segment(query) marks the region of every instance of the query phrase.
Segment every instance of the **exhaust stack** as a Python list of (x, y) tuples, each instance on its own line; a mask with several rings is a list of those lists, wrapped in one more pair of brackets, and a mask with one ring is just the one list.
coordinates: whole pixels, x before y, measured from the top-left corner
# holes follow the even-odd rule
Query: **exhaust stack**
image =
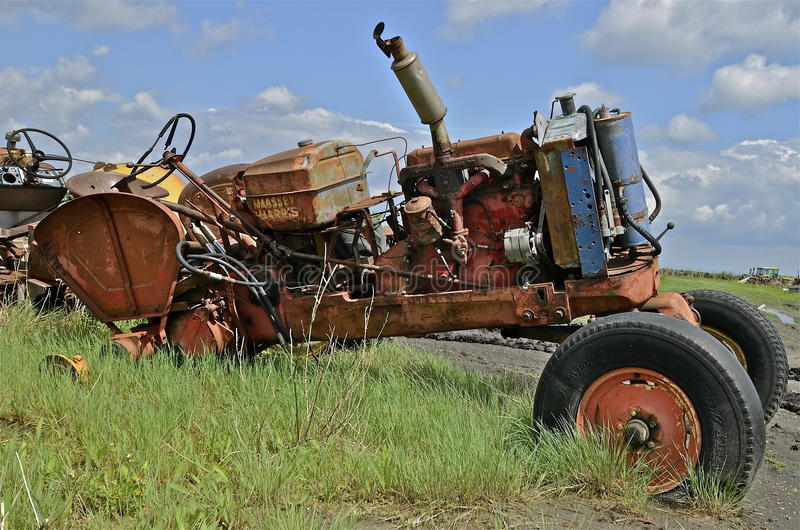
[(451, 142), (444, 121), (447, 110), (416, 52), (409, 52), (401, 37), (397, 36), (384, 41), (381, 36), (384, 29), (384, 23), (380, 21), (374, 29), (373, 36), (377, 45), (386, 56), (394, 58), (391, 68), (394, 72), (421, 120), (422, 124), (427, 124), (430, 128), (434, 154), (437, 161), (449, 158), (452, 152)]

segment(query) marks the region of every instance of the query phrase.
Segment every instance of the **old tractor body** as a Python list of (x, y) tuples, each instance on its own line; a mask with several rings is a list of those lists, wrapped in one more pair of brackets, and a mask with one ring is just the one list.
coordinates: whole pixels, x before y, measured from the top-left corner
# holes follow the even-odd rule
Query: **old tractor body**
[[(251, 163), (220, 168), (200, 178), (183, 162), (195, 132), (192, 117), (177, 115), (162, 130), (159, 138), (185, 117), (193, 128), (185, 149), (166, 149), (156, 162), (144, 163), (152, 146), (110, 190), (95, 190), (63, 204), (36, 226), (34, 237), (52, 271), (113, 331), (116, 348), (138, 359), (168, 347), (189, 355), (253, 352), (273, 344), (421, 335), (429, 332), (500, 327), (507, 336), (523, 336), (563, 342), (540, 381), (534, 413), (536, 421), (551, 428), (576, 423), (580, 431), (603, 428), (630, 446), (631, 454), (649, 460), (657, 470), (652, 487), (657, 493), (675, 488), (697, 464), (746, 485), (753, 478), (764, 446), (764, 408), (742, 365), (720, 341), (700, 328), (701, 318), (689, 295), (659, 291), (659, 238), (650, 231), (661, 209), (658, 193), (639, 162), (632, 115), (616, 109), (577, 107), (573, 93), (557, 97), (561, 113), (547, 120), (538, 112), (527, 130), (451, 143), (444, 120), (446, 110), (417, 54), (408, 50), (400, 37), (384, 40), (380, 23), (373, 36), (422, 121), (430, 127), (432, 146), (408, 152), (402, 169), (396, 152), (372, 150), (366, 155), (346, 140), (302, 141), (296, 147)], [(370, 195), (366, 175), (372, 160), (392, 154), (401, 191)], [(188, 181), (176, 202), (151, 190), (164, 179), (137, 184), (137, 176), (153, 168)], [(124, 333), (114, 322), (133, 319), (145, 322)], [(774, 347), (773, 373), (778, 381), (780, 352)], [(646, 186), (655, 198), (655, 210), (647, 211)], [(577, 317), (589, 316), (588, 324), (576, 325)], [(764, 392), (783, 392), (779, 383)], [(94, 175), (98, 184), (113, 176)]]

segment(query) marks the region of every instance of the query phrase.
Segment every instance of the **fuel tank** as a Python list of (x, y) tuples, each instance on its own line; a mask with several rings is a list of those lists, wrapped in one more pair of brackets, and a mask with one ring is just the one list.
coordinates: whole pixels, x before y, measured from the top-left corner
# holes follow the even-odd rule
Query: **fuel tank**
[(300, 142), (297, 148), (272, 155), (254, 163), (245, 171), (243, 178), (245, 193), (249, 208), (266, 228), (277, 231), (308, 230), (316, 229), (334, 221), (337, 212), (350, 204), (369, 198), (369, 194), (363, 156), (358, 149), (348, 142), (333, 140), (319, 143)]
[[(650, 231), (650, 225), (644, 187), (642, 180), (642, 170), (640, 165), (632, 120), (630, 111), (595, 120), (598, 143), (610, 177), (614, 185), (618, 187), (620, 196), (625, 200), (627, 209), (638, 225)], [(633, 247), (647, 243), (646, 239), (626, 223), (626, 232), (617, 237), (617, 243), (624, 247)]]

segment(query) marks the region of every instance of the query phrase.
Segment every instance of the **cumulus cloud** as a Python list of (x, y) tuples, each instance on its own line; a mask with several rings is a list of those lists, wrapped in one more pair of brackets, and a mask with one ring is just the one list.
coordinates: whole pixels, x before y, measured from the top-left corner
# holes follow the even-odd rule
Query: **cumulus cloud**
[(713, 141), (718, 139), (718, 135), (709, 125), (696, 118), (683, 113), (675, 116), (670, 119), (666, 126), (663, 126), (654, 124), (646, 126), (642, 131), (641, 135), (643, 139), (654, 141), (659, 141), (666, 140), (683, 144), (687, 144)]
[(672, 0), (644, 1), (612, 0), (603, 10), (594, 26), (582, 35), (582, 45), (600, 60), (612, 62), (629, 62), (643, 64), (704, 65), (729, 51), (747, 52), (755, 49), (777, 53), (797, 53), (797, 37), (800, 33), (800, 3), (792, 0), (781, 2), (733, 2), (729, 1), (695, 2)]
[(764, 55), (750, 54), (741, 63), (719, 67), (714, 74), (712, 84), (705, 97), (704, 104), (707, 108), (717, 109), (738, 108), (749, 112), (753, 112), (769, 105), (800, 97), (800, 65), (784, 66), (777, 63), (768, 64)]
[(218, 22), (211, 20), (203, 20), (201, 23), (200, 34), (189, 51), (195, 54), (205, 54), (216, 48), (236, 42), (242, 38), (251, 35), (255, 33), (255, 28), (246, 20), (238, 18), (233, 18), (224, 22)]
[(553, 4), (552, 0), (522, 0), (508, 1), (498, 0), (494, 1), (478, 0), (450, 0), (447, 4), (445, 15), (445, 24), (443, 28), (444, 35), (452, 39), (462, 39), (475, 27), (492, 19), (510, 15), (531, 13), (537, 10), (545, 4), (549, 3)]
[(60, 57), (56, 65), (33, 72), (15, 67), (8, 67), (0, 71), (0, 85), (3, 89), (0, 93), (0, 115), (6, 116), (9, 120), (30, 126), (34, 123), (47, 123), (63, 131), (72, 130), (77, 116), (101, 102), (111, 99), (111, 95), (106, 90), (90, 85), (95, 81), (97, 70), (85, 56), (78, 55), (73, 57)]
[(258, 111), (264, 111), (273, 109), (287, 111), (295, 110), (300, 102), (300, 98), (285, 86), (282, 85), (278, 86), (270, 86), (263, 91), (256, 95), (250, 104), (251, 108)]
[(89, 0), (76, 0), (68, 2), (61, 0), (28, 0), (19, 3), (13, 2), (5, 5), (6, 18), (17, 17), (21, 14), (29, 12), (36, 20), (62, 22), (79, 29), (114, 32), (123, 31), (135, 31), (155, 27), (171, 25), (178, 17), (179, 11), (175, 3), (160, 1), (110, 0), (97, 1)]
[(800, 137), (787, 140), (763, 139), (741, 141), (717, 153), (673, 149), (664, 147), (640, 153), (642, 163), (658, 187), (664, 201), (664, 209), (658, 222), (676, 221), (676, 231), (665, 239), (665, 264), (684, 267), (728, 263), (728, 269), (738, 271), (748, 270), (755, 256), (785, 267), (797, 267), (800, 243)]
[(144, 91), (135, 93), (132, 100), (124, 103), (120, 107), (120, 113), (128, 117), (132, 117), (155, 120), (162, 120), (168, 117), (169, 112), (162, 108), (156, 100), (154, 91)]
[[(52, 66), (37, 70), (10, 67), (0, 70), (0, 115), (6, 130), (22, 127), (36, 127), (50, 131), (63, 139), (76, 157), (88, 160), (120, 163), (135, 160), (149, 147), (168, 118), (179, 111), (192, 113), (197, 121), (197, 136), (186, 162), (199, 174), (223, 165), (239, 162), (251, 162), (277, 152), (292, 148), (300, 139), (311, 138), (316, 140), (339, 139), (358, 143), (401, 134), (413, 145), (430, 142), (427, 132), (407, 131), (392, 124), (365, 116), (351, 116), (332, 109), (308, 105), (287, 86), (279, 85), (269, 87), (254, 96), (241, 98), (242, 104), (228, 105), (222, 100), (214, 106), (197, 109), (173, 106), (162, 99), (164, 95), (153, 90), (139, 90), (130, 95), (115, 95), (102, 85), (103, 77), (92, 62), (83, 56), (61, 58)], [(370, 167), (381, 188), (385, 189), (389, 157), (376, 160)], [(186, 136), (183, 124), (174, 143), (180, 147)], [(403, 150), (402, 140), (381, 146)], [(152, 158), (156, 158), (164, 142), (156, 147)], [(78, 163), (75, 173), (87, 170)]]
[(554, 90), (551, 96), (551, 100), (557, 96), (567, 93), (575, 93), (575, 98), (576, 106), (580, 106), (585, 104), (594, 108), (604, 104), (609, 107), (614, 107), (618, 105), (622, 102), (622, 98), (615, 93), (605, 88), (600, 84), (596, 82), (583, 82), (585, 83)]
[(198, 166), (220, 166), (224, 164), (238, 163), (245, 157), (245, 153), (240, 148), (231, 148), (212, 153), (211, 152), (205, 151), (198, 153), (192, 153), (192, 163)]

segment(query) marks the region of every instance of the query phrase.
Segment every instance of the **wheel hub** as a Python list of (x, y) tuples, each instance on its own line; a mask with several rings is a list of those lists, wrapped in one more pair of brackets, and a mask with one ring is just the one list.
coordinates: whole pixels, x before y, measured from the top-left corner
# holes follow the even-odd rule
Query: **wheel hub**
[(661, 493), (672, 489), (684, 481), (698, 460), (702, 441), (698, 414), (688, 397), (677, 384), (659, 372), (633, 367), (613, 370), (597, 378), (585, 391), (579, 404), (576, 422), (579, 432), (587, 432), (599, 427), (606, 430), (615, 438), (628, 446), (630, 459), (634, 461), (643, 460), (655, 470), (655, 476), (648, 487), (654, 493)]
[(639, 448), (647, 443), (650, 437), (650, 431), (648, 425), (643, 420), (637, 419), (633, 419), (628, 421), (623, 430), (623, 435), (624, 439), (632, 449)]

